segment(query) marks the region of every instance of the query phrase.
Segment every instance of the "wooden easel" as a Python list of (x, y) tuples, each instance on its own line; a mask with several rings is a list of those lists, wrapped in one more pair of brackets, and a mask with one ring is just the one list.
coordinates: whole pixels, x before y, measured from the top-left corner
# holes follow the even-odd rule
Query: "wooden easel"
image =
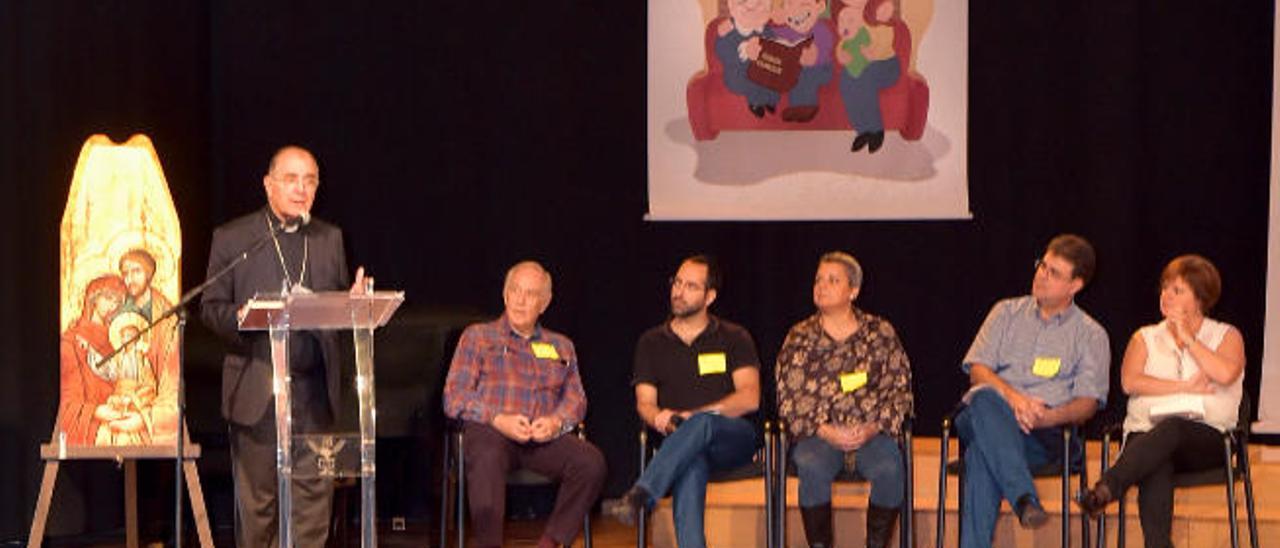
[[(142, 459), (161, 460), (174, 458), (176, 448), (172, 446), (72, 447), (60, 448), (56, 443), (41, 444), (40, 454), (45, 463), (44, 471), (28, 543), (28, 548), (39, 548), (42, 544), (52, 496), (60, 464), (68, 460), (112, 460), (122, 464), (124, 469), (126, 539), (128, 548), (138, 548), (137, 497), (137, 461)], [(183, 471), (201, 548), (214, 548), (196, 462), (200, 455), (200, 446), (189, 442), (189, 436), (184, 444)]]

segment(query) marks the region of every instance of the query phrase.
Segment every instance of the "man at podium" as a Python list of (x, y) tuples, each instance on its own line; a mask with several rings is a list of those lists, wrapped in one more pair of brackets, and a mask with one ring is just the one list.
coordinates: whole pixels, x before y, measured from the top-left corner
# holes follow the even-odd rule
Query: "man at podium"
[(560, 482), (557, 501), (538, 545), (542, 548), (571, 544), (602, 487), (606, 470), (603, 455), (594, 445), (568, 434), (584, 417), (587, 405), (573, 344), (567, 337), (542, 327), (537, 320), (551, 302), (551, 276), (540, 264), (530, 261), (515, 264), (507, 273), (503, 293), (506, 313), (494, 321), (470, 325), (461, 336), (448, 373), (444, 393), (445, 415), (463, 420), (467, 494), (475, 536), (474, 547), (501, 547), (507, 471), (522, 466)]
[[(319, 183), (318, 165), (312, 153), (300, 147), (287, 145), (274, 153), (263, 181), (268, 206), (217, 227), (212, 238), (208, 272), (212, 276), (246, 251), (254, 250), (246, 260), (207, 289), (201, 299), (201, 319), (229, 346), (223, 363), (222, 414), (228, 422), (236, 505), (236, 537), (238, 547), (272, 547), (278, 543), (276, 439), (271, 348), (268, 332), (241, 332), (237, 321), (246, 313), (246, 303), (258, 293), (279, 293), (284, 287), (291, 291), (332, 291), (346, 289), (350, 282), (340, 228), (309, 216)], [(291, 331), (288, 341), (294, 432), (325, 431), (333, 424), (339, 405), (340, 350), (336, 331)], [(332, 479), (303, 473), (293, 480), (294, 542), (300, 546), (323, 546), (326, 542), (332, 496)], [(351, 291), (365, 287), (361, 268)]]

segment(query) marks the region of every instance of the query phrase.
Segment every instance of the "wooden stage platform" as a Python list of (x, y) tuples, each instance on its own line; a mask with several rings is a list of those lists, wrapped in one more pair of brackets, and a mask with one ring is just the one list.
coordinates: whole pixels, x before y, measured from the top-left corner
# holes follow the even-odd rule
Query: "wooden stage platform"
[[(708, 546), (719, 548), (761, 547), (765, 546), (764, 493), (761, 478), (709, 485), (706, 517)], [(1173, 542), (1180, 547), (1210, 548), (1230, 546), (1225, 487), (1216, 485), (1181, 489), (1176, 492)], [(915, 444), (915, 545), (921, 548), (935, 546), (938, 493), (939, 438), (917, 438)], [(1046, 511), (1052, 519), (1037, 531), (1023, 530), (1005, 503), (998, 523), (994, 547), (1047, 547), (1060, 545), (1061, 525), (1060, 478), (1037, 479), (1037, 486)], [(1251, 446), (1250, 451), (1261, 546), (1280, 547), (1280, 462), (1262, 462), (1260, 446)], [(834, 492), (836, 543), (840, 546), (863, 546), (863, 526), (869, 485), (865, 484), (837, 483)], [(656, 507), (651, 526), (652, 547), (675, 547), (669, 497)], [(795, 478), (788, 479), (787, 547), (806, 547), (798, 509)], [(1136, 489), (1130, 489), (1127, 507), (1127, 547), (1142, 547), (1142, 536), (1137, 514)], [(947, 546), (957, 546), (956, 477), (950, 475), (947, 490)], [(1242, 546), (1249, 546), (1243, 484), (1236, 484)], [(1090, 482), (1098, 478), (1101, 443), (1090, 442), (1088, 448)], [(1106, 546), (1115, 546), (1116, 505), (1109, 508)], [(1078, 508), (1071, 506), (1072, 546), (1081, 546)], [(1078, 488), (1078, 476), (1072, 476), (1072, 491)], [(957, 454), (953, 444), (950, 455)]]

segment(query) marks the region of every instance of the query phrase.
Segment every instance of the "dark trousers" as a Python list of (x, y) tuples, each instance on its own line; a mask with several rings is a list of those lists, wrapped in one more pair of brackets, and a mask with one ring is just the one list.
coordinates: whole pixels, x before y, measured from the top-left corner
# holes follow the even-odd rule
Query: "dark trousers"
[[(263, 418), (250, 427), (230, 423), (229, 428), (235, 498), (235, 523), (237, 546), (241, 548), (267, 548), (278, 546), (279, 516), (277, 497), (276, 437), (274, 406), (269, 406)], [(298, 546), (321, 547), (326, 543), (331, 512), (334, 479), (318, 477), (313, 461), (296, 461), (292, 492), (294, 545)], [(295, 406), (295, 425), (305, 429), (313, 427), (307, 420), (298, 425), (299, 417)]]
[(1179, 418), (1168, 418), (1156, 424), (1149, 432), (1136, 432), (1127, 436), (1123, 450), (1115, 465), (1100, 479), (1117, 499), (1128, 487), (1135, 484), (1139, 486), (1139, 511), (1145, 547), (1165, 548), (1170, 545), (1173, 505), (1174, 474), (1192, 472), (1223, 466), (1222, 438), (1219, 431), (1203, 423)]
[(606, 473), (605, 458), (595, 446), (572, 435), (563, 435), (549, 442), (518, 444), (488, 425), (467, 421), (464, 426), (467, 491), (475, 547), (496, 547), (502, 545), (507, 473), (516, 468), (526, 468), (558, 482), (559, 488), (554, 508), (543, 533), (560, 544), (570, 544), (579, 532), (583, 519), (594, 504), (602, 488)]

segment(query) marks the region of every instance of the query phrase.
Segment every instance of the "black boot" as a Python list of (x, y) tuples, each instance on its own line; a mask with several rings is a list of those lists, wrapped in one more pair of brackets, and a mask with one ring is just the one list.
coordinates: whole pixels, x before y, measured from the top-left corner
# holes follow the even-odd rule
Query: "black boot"
[(866, 147), (869, 143), (870, 137), (870, 133), (858, 133), (852, 142), (851, 147), (851, 152), (857, 152)]
[(800, 508), (805, 534), (810, 548), (831, 548), (833, 544), (833, 535), (832, 508), (830, 503), (822, 505)]
[(888, 508), (869, 504), (867, 509), (866, 530), (866, 544), (868, 548), (887, 548), (900, 512), (900, 508)]
[(883, 145), (885, 136), (883, 131), (879, 131), (870, 134), (868, 142), (868, 153), (876, 153), (881, 147)]

